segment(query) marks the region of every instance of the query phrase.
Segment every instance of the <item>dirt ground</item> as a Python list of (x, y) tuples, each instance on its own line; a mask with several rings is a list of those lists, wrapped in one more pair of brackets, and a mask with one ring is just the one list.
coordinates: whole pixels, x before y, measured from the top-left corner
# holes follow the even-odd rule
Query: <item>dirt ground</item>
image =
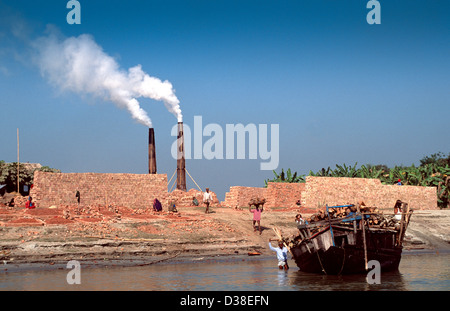
[[(273, 255), (268, 246), (269, 239), (277, 239), (272, 227), (278, 227), (284, 236), (294, 236), (297, 231), (294, 220), (298, 209), (276, 209), (264, 210), (261, 221), (262, 233), (254, 232), (252, 225), (252, 214), (246, 209), (212, 208), (209, 214), (204, 213), (205, 207), (178, 207), (178, 213), (162, 212), (158, 213), (146, 210), (135, 210), (127, 208), (84, 207), (48, 208), (39, 208), (33, 209), (0, 207), (0, 271), (2, 261), (5, 268), (11, 264), (38, 264), (53, 265), (75, 260), (101, 264), (126, 264), (146, 265), (168, 260), (195, 260), (220, 256), (249, 256), (256, 252), (262, 255)], [(434, 211), (415, 211), (406, 233), (405, 249), (450, 249), (450, 210), (436, 210)], [(305, 217), (311, 214), (302, 213)]]

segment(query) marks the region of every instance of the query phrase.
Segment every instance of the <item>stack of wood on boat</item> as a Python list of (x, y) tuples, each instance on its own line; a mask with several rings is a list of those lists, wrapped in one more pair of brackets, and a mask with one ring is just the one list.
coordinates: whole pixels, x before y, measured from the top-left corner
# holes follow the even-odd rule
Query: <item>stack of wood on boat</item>
[[(318, 211), (307, 219), (308, 225), (304, 231), (309, 237), (321, 231), (325, 228), (331, 225), (347, 226), (350, 227), (355, 226), (355, 222), (345, 222), (345, 220), (359, 215), (360, 220), (363, 216), (365, 224), (370, 228), (379, 229), (388, 229), (398, 231), (400, 235), (404, 235), (405, 227), (407, 227), (411, 212), (407, 203), (399, 200), (396, 203), (401, 210), (403, 215), (401, 219), (396, 218), (394, 214), (388, 214), (386, 215), (375, 206), (366, 206), (362, 200), (356, 204), (349, 204), (337, 207), (327, 208), (327, 206), (318, 209)], [(289, 244), (292, 246), (302, 241), (298, 236)]]
[[(370, 207), (366, 206), (364, 202), (360, 202), (356, 204), (349, 204), (341, 207), (335, 208), (329, 210), (329, 215), (331, 219), (342, 218), (357, 212), (358, 204), (362, 213), (379, 213), (378, 207)], [(325, 207), (323, 207), (318, 210), (318, 212), (314, 214), (310, 217), (309, 222), (315, 222), (323, 220), (328, 220), (328, 215)]]
[[(375, 206), (366, 206), (364, 202), (360, 202), (356, 204), (349, 204), (345, 206), (336, 208), (329, 209), (328, 214), (325, 207), (319, 209), (317, 213), (313, 214), (308, 220), (309, 224), (319, 223), (323, 221), (324, 226), (328, 224), (328, 220), (339, 220), (349, 216), (354, 215), (357, 211), (359, 207), (361, 213), (364, 215), (368, 225), (372, 227), (379, 228), (386, 228), (399, 229), (399, 221), (395, 219), (393, 215), (385, 215)], [(402, 205), (402, 210), (406, 212), (408, 204), (400, 201)]]

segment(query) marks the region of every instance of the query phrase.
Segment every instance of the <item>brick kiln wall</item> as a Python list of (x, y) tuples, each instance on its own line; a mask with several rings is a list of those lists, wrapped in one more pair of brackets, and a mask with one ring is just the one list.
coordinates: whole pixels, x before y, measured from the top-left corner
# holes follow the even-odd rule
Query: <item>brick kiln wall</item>
[(297, 207), (296, 203), (300, 198), (303, 208), (310, 208), (314, 209), (325, 204), (332, 205), (340, 205), (362, 201), (368, 206), (376, 206), (382, 209), (392, 209), (398, 199), (409, 203), (410, 207), (417, 210), (433, 209), (437, 209), (437, 199), (435, 187), (384, 185), (377, 179), (351, 178), (321, 177), (306, 176), (306, 183), (281, 183), (269, 182), (267, 188), (234, 186), (236, 187), (230, 187), (230, 192), (226, 193), (225, 198), (221, 205), (225, 207), (247, 207), (249, 200), (253, 197), (264, 197), (266, 201), (265, 207), (269, 208), (278, 207), (294, 208)]
[(49, 173), (36, 171), (34, 175), (34, 184), (30, 194), (38, 207), (48, 207), (53, 205), (60, 206), (73, 206), (78, 203), (75, 196), (77, 189), (81, 193), (81, 204), (92, 205), (107, 205), (120, 206), (134, 208), (152, 208), (153, 198), (158, 198), (166, 209), (168, 202), (167, 179), (167, 174), (123, 174), (101, 173)]
[(302, 194), (301, 206), (312, 208), (316, 208), (320, 205), (328, 204), (329, 206), (334, 205), (340, 205), (362, 201), (368, 206), (376, 206), (382, 209), (392, 209), (398, 199), (409, 203), (410, 207), (417, 210), (430, 209), (437, 209), (437, 196), (435, 187), (430, 187), (410, 186), (404, 185), (400, 186), (396, 185), (383, 185), (379, 179), (353, 178), (317, 177), (311, 176), (307, 176), (305, 190)]
[(280, 207), (293, 208), (297, 207), (296, 202), (301, 199), (302, 193), (305, 189), (306, 183), (283, 183), (269, 182), (266, 192), (266, 206), (270, 208), (271, 207)]
[(231, 207), (248, 207), (248, 203), (251, 198), (258, 197), (265, 198), (266, 200), (265, 208), (281, 207), (292, 208), (297, 206), (295, 202), (301, 198), (301, 194), (305, 187), (305, 183), (283, 183), (269, 182), (267, 188), (257, 187), (246, 187), (238, 186), (230, 187), (230, 192), (226, 193), (225, 200), (221, 204), (222, 206)]
[(232, 186), (234, 187), (230, 187), (230, 192), (225, 193), (225, 200), (220, 204), (224, 207), (233, 207), (231, 208), (240, 207), (248, 207), (248, 203), (252, 197), (264, 197), (265, 199), (266, 188), (254, 187)]

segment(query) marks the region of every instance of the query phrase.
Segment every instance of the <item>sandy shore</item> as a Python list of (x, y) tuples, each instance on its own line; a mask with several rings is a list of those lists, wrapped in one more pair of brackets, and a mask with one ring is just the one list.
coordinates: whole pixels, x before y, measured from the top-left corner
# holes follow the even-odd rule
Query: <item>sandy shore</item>
[[(19, 267), (56, 267), (64, 265), (71, 260), (76, 260), (94, 265), (147, 265), (171, 261), (194, 261), (225, 257), (248, 257), (250, 252), (259, 252), (262, 256), (274, 254), (268, 248), (268, 240), (277, 238), (271, 227), (278, 227), (285, 236), (293, 236), (297, 231), (294, 219), (299, 210), (289, 209), (277, 209), (265, 210), (262, 217), (262, 233), (252, 231), (252, 215), (247, 211), (227, 208), (213, 208), (211, 213), (205, 215), (203, 207), (180, 207), (178, 213), (158, 213), (143, 211), (122, 210), (115, 213), (99, 208), (86, 211), (78, 215), (73, 215), (66, 221), (62, 221), (64, 210), (39, 208), (34, 210), (0, 208), (0, 220), (3, 224), (0, 228), (0, 271), (11, 271)], [(415, 211), (406, 234), (404, 246), (406, 250), (450, 250), (450, 211), (444, 210), (433, 211)]]

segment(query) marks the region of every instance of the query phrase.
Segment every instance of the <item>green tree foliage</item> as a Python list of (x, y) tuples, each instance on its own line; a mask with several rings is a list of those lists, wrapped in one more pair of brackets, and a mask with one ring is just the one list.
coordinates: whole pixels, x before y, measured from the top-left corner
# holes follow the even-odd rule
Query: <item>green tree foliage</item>
[(292, 183), (305, 182), (304, 175), (297, 176), (297, 172), (292, 173), (290, 169), (289, 168), (285, 174), (284, 169), (282, 169), (280, 174), (276, 173), (275, 170), (273, 172), (276, 178), (265, 180), (265, 187), (267, 187), (269, 181), (270, 182), (281, 182)]
[(446, 158), (442, 152), (438, 152), (429, 156), (426, 156), (420, 160), (420, 166), (424, 166), (428, 164), (437, 164), (438, 166), (442, 166), (449, 165), (450, 167), (450, 152)]
[[(7, 163), (1, 159), (0, 164), (0, 184), (5, 184), (8, 192), (17, 191), (17, 162)], [(47, 166), (44, 166), (38, 169), (34, 168), (31, 168), (25, 164), (19, 162), (19, 179), (20, 191), (23, 191), (23, 186), (30, 186), (33, 184), (34, 172), (37, 170), (46, 172), (50, 172), (59, 173), (61, 170), (51, 168)]]
[(323, 168), (319, 171), (316, 173), (315, 173), (311, 171), (309, 172), (309, 176), (327, 177), (332, 177), (333, 175), (333, 173), (329, 166), (327, 169)]
[(5, 184), (6, 179), (7, 175), (5, 173), (4, 175), (4, 171), (5, 161), (1, 160), (0, 160), (0, 184)]

